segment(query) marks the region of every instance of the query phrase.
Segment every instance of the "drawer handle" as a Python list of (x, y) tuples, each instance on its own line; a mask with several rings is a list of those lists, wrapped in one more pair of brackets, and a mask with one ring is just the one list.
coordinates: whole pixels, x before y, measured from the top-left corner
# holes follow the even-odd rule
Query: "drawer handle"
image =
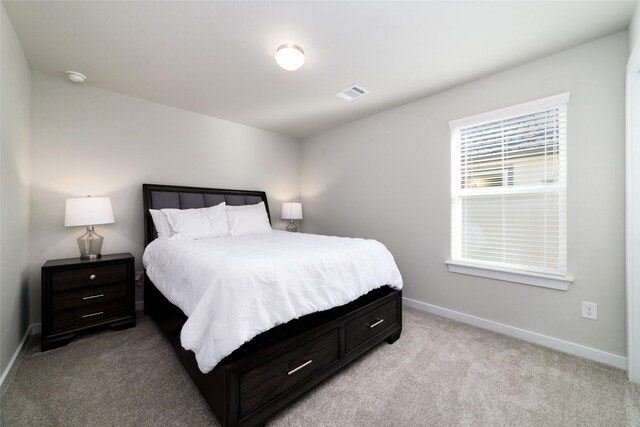
[(83, 315), (82, 318), (86, 318), (95, 316), (103, 314), (103, 312), (95, 312), (97, 313), (86, 314), (88, 315)]
[(104, 294), (96, 294), (98, 295), (87, 296), (82, 298), (82, 300), (88, 300), (96, 298), (104, 297)]
[(296, 368), (288, 372), (287, 375), (291, 375), (304, 368), (312, 363), (312, 360), (308, 360), (308, 361), (304, 363)]
[(384, 319), (380, 319), (378, 320), (373, 323), (367, 326), (369, 326), (369, 328), (373, 328), (379, 325), (384, 322)]
[(89, 276), (90, 281), (91, 280), (95, 280), (96, 277), (97, 276), (93, 274)]

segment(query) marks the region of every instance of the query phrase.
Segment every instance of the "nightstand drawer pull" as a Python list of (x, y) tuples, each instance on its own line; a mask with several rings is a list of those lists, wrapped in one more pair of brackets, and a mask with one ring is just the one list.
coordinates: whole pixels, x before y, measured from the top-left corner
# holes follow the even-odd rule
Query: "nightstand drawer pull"
[(376, 321), (374, 322), (376, 323), (373, 323), (369, 325), (368, 324), (369, 328), (373, 328), (379, 325), (384, 322), (384, 319), (380, 319)]
[(87, 296), (82, 298), (82, 300), (89, 300), (91, 299), (104, 297), (104, 294), (96, 294), (98, 295)]
[(94, 280), (96, 279), (96, 275), (94, 274), (90, 275), (89, 278), (90, 280)]
[(304, 363), (296, 368), (288, 372), (287, 375), (291, 375), (304, 368), (312, 363), (312, 360), (308, 360), (308, 361)]
[(86, 314), (88, 315), (83, 315), (82, 318), (86, 318), (95, 316), (103, 314), (103, 312), (95, 312), (97, 313)]

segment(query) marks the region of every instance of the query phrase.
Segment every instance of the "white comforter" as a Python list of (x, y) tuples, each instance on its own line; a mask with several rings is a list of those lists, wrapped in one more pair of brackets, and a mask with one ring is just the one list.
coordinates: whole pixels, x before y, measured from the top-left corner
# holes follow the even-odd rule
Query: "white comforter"
[(181, 342), (184, 348), (194, 351), (200, 370), (204, 373), (209, 372), (220, 360), (257, 335), (273, 327), (304, 315), (342, 305), (354, 300), (372, 290), (386, 284), (398, 289), (402, 288), (402, 278), (391, 254), (384, 245), (374, 240), (356, 239), (274, 231), (266, 234), (193, 240), (156, 240), (147, 246), (142, 260), (148, 276), (169, 301), (181, 308), (188, 318), (181, 332)]

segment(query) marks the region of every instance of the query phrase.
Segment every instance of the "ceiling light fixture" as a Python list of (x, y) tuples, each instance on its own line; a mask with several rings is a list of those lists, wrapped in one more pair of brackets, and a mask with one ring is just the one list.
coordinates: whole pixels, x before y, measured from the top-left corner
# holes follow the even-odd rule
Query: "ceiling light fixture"
[(288, 43), (280, 46), (277, 50), (275, 55), (275, 59), (278, 65), (284, 69), (289, 71), (293, 71), (298, 69), (304, 64), (305, 60), (304, 52), (302, 48), (294, 44)]
[(74, 71), (67, 71), (65, 72), (70, 81), (74, 82), (75, 83), (82, 83), (86, 80), (86, 76), (78, 72)]

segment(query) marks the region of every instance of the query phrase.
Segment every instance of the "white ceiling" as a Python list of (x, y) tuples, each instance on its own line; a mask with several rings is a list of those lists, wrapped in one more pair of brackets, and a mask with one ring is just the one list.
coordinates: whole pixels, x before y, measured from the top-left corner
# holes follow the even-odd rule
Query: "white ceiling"
[[(3, 1), (32, 69), (64, 77), (64, 70), (76, 70), (88, 75), (87, 84), (288, 135), (303, 138), (323, 130), (369, 115), (626, 28), (634, 8), (633, 1), (493, 2), (466, 1), (400, 2), (396, 1), (258, 2), (108, 2)], [(306, 52), (306, 64), (293, 73), (280, 69), (273, 59), (276, 47), (289, 41), (299, 44)], [(372, 92), (368, 95), (349, 103), (333, 95), (355, 82)]]

